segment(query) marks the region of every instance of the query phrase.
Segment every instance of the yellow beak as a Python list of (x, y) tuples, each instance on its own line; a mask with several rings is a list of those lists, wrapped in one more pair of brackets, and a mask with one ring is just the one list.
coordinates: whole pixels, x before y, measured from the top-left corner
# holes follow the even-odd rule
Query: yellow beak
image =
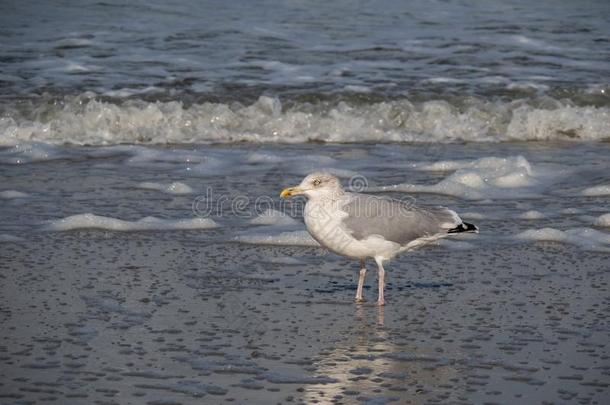
[(303, 190), (298, 187), (293, 187), (291, 188), (286, 188), (280, 193), (280, 197), (283, 198), (288, 198), (292, 196), (302, 194), (303, 192)]

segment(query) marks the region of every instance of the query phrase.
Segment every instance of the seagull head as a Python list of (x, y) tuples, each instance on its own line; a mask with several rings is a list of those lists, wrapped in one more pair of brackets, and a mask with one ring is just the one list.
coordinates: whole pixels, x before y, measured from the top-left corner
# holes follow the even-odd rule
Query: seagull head
[(280, 195), (281, 198), (287, 198), (298, 195), (303, 195), (310, 199), (312, 198), (323, 197), (330, 198), (343, 193), (342, 187), (338, 178), (331, 174), (323, 172), (316, 172), (306, 176), (298, 186), (294, 187), (290, 187), (283, 190)]

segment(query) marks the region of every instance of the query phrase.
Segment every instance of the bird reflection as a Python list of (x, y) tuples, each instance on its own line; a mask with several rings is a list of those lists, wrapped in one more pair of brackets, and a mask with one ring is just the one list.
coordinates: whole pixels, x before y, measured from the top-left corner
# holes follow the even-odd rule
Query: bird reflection
[(316, 374), (330, 377), (338, 381), (334, 383), (309, 385), (305, 392), (305, 403), (326, 402), (349, 403), (363, 397), (382, 401), (399, 398), (401, 403), (419, 403), (425, 400), (421, 395), (421, 386), (437, 386), (445, 383), (455, 375), (456, 371), (452, 366), (434, 361), (430, 348), (414, 349), (409, 339), (409, 332), (404, 326), (404, 320), (399, 321), (401, 325), (392, 329), (386, 326), (385, 307), (360, 304), (354, 306), (354, 328), (344, 332), (348, 337), (330, 353), (326, 353), (317, 363)]

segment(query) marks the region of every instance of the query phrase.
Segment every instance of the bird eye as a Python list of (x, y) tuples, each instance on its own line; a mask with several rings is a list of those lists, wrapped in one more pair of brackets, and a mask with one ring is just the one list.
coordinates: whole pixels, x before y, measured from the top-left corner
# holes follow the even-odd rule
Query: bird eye
[(321, 184), (321, 180), (317, 179), (313, 181), (313, 185), (316, 187), (320, 185)]

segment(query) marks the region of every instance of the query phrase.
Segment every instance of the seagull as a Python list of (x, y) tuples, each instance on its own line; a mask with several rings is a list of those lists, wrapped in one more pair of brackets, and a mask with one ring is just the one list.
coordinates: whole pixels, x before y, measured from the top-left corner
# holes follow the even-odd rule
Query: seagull
[(365, 260), (371, 257), (378, 265), (378, 305), (385, 305), (384, 295), (385, 277), (384, 262), (391, 259), (400, 253), (410, 251), (445, 237), (460, 233), (478, 233), (478, 229), (475, 225), (463, 222), (456, 212), (444, 207), (420, 207), (408, 202), (387, 197), (344, 191), (337, 177), (328, 173), (317, 172), (307, 175), (298, 186), (284, 189), (280, 194), (281, 198), (303, 195), (308, 199), (304, 210), (304, 220), (308, 231), (314, 239), (327, 249), (340, 255), (360, 260), (359, 279), (355, 298), (356, 302), (363, 302), (363, 287), (366, 273)]

